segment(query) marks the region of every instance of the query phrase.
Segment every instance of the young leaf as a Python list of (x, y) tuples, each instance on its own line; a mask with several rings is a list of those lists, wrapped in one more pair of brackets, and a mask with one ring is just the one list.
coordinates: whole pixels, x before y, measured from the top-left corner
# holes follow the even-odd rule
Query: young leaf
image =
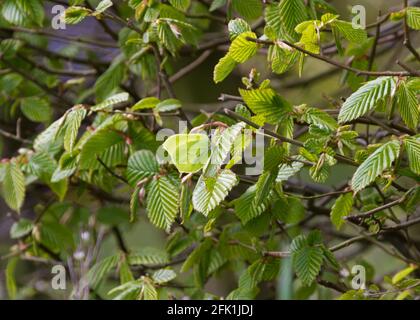
[(171, 226), (177, 216), (179, 207), (178, 188), (167, 176), (162, 176), (153, 179), (147, 186), (147, 212), (149, 220), (156, 226), (163, 229), (168, 230)]
[[(301, 167), (302, 169), (304, 165), (305, 164), (300, 161), (292, 161), (289, 165), (289, 163), (280, 164), (278, 174), (276, 180), (277, 182), (286, 181), (291, 177), (301, 170)], [(304, 160), (304, 157), (300, 156), (296, 156), (296, 160)]]
[(3, 195), (6, 202), (9, 207), (14, 210), (18, 212), (23, 204), (25, 196), (25, 178), (18, 164), (10, 162), (5, 165), (5, 169), (3, 181)]
[(76, 142), (77, 137), (80, 126), (82, 122), (86, 115), (86, 110), (82, 107), (73, 110), (67, 115), (64, 126), (65, 130), (64, 139), (64, 147), (66, 151), (71, 152), (73, 151), (73, 148)]
[(368, 82), (349, 97), (342, 106), (338, 117), (339, 123), (344, 123), (358, 118), (366, 113), (376, 107), (378, 103), (386, 97), (394, 94), (396, 86), (395, 81), (393, 77), (379, 77), (376, 79)]
[(404, 146), (407, 152), (409, 163), (410, 170), (417, 174), (418, 175), (420, 175), (420, 143), (419, 138), (409, 137), (405, 139), (404, 140)]
[(363, 189), (371, 183), (385, 170), (390, 168), (393, 162), (398, 156), (400, 148), (400, 145), (398, 141), (393, 140), (384, 144), (372, 153), (358, 168), (354, 174), (351, 182), (351, 186), (354, 191), (357, 192)]
[(30, 26), (34, 24), (41, 27), (45, 15), (43, 6), (39, 0), (3, 0), (1, 12), (5, 20), (12, 24), (20, 26)]
[(68, 7), (64, 13), (64, 19), (66, 24), (77, 24), (86, 18), (91, 12), (89, 9), (83, 7), (77, 6), (71, 6), (73, 7)]
[(17, 239), (27, 235), (33, 230), (34, 226), (33, 222), (30, 220), (25, 218), (21, 218), (18, 222), (15, 222), (12, 226), (10, 230), (10, 237), (13, 239)]
[(120, 258), (119, 255), (115, 255), (104, 258), (93, 266), (89, 271), (87, 275), (89, 282), (89, 283), (93, 288), (97, 288), (102, 279), (113, 269), (117, 267)]
[(137, 252), (130, 253), (128, 256), (128, 260), (130, 265), (135, 266), (140, 265), (151, 266), (168, 263), (169, 262), (169, 258), (165, 251), (159, 250), (155, 248), (146, 247), (141, 250)]
[(125, 139), (119, 132), (108, 130), (102, 130), (96, 129), (96, 131), (82, 144), (80, 153), (79, 164), (79, 169), (86, 169), (101, 168), (102, 166), (98, 160), (99, 157), (107, 166), (113, 166), (122, 162), (125, 157), (124, 153)]
[(261, 16), (263, 7), (261, 1), (257, 0), (232, 0), (232, 6), (235, 11), (236, 11), (245, 18), (248, 19), (255, 19)]
[(149, 279), (147, 278), (143, 278), (142, 284), (142, 288), (140, 293), (140, 297), (141, 297), (145, 300), (157, 300), (158, 298), (158, 294), (156, 289)]
[(305, 286), (310, 286), (320, 272), (323, 260), (323, 252), (322, 247), (310, 244), (306, 236), (301, 235), (295, 238), (291, 244), (291, 248), (293, 263), (294, 267), (299, 278), (303, 283)]
[(176, 8), (177, 9), (182, 11), (186, 11), (189, 7), (191, 3), (191, 0), (169, 0), (170, 4)]
[(125, 92), (121, 93), (119, 93), (112, 96), (106, 99), (102, 102), (90, 108), (90, 110), (95, 111), (100, 111), (118, 104), (128, 101), (129, 97), (129, 94)]
[(235, 207), (235, 213), (241, 221), (243, 225), (249, 221), (259, 216), (266, 210), (268, 202), (269, 202), (270, 198), (266, 197), (262, 203), (258, 204), (254, 201), (256, 194), (256, 187), (255, 185), (248, 188), (245, 193), (242, 194), (239, 198), (235, 199), (234, 203)]
[(24, 115), (30, 120), (36, 122), (45, 122), (49, 121), (52, 115), (52, 111), (51, 107), (49, 103), (46, 99), (35, 97), (29, 97), (21, 100), (21, 110)]
[(412, 129), (412, 130), (416, 130), (419, 122), (420, 114), (420, 108), (415, 90), (411, 89), (405, 82), (400, 82), (397, 92), (398, 103), (398, 107), (400, 111), (401, 117), (408, 127)]
[(213, 78), (214, 82), (217, 83), (222, 82), (233, 70), (236, 67), (237, 63), (228, 53), (227, 55), (220, 59), (217, 65), (215, 66)]
[(231, 171), (226, 169), (221, 171), (214, 177), (200, 177), (194, 190), (192, 200), (194, 209), (202, 213), (206, 216), (226, 197), (229, 192), (238, 181), (236, 175)]
[(17, 288), (16, 280), (15, 275), (15, 271), (17, 263), (20, 260), (16, 257), (12, 257), (14, 258), (10, 258), (7, 264), (5, 271), (5, 281), (8, 295), (10, 300), (14, 300), (16, 298)]
[(336, 130), (338, 126), (337, 123), (334, 118), (324, 111), (314, 108), (305, 108), (305, 109), (302, 115), (302, 120), (309, 124), (312, 124), (317, 126), (321, 128), (325, 128), (331, 130)]
[(102, 0), (97, 6), (95, 10), (95, 14), (99, 14), (102, 13), (112, 6), (113, 4), (111, 0)]
[(300, 0), (282, 0), (279, 5), (279, 14), (278, 18), (280, 21), (281, 27), (283, 34), (287, 35), (293, 39), (296, 39), (297, 35), (295, 31), (295, 27), (302, 22), (307, 20), (306, 5), (305, 7), (304, 1)]
[(244, 32), (234, 39), (229, 49), (228, 55), (234, 60), (239, 63), (244, 63), (256, 54), (258, 46), (255, 42), (247, 40), (247, 38), (251, 38), (256, 39), (255, 33), (251, 32)]
[(176, 278), (176, 273), (171, 269), (162, 269), (155, 271), (152, 276), (153, 281), (158, 284), (163, 284), (171, 281)]
[(133, 111), (147, 109), (152, 109), (156, 107), (156, 105), (160, 103), (160, 101), (158, 98), (154, 97), (146, 97), (135, 104), (131, 109)]
[(260, 89), (249, 90), (239, 89), (240, 94), (249, 108), (256, 114), (265, 117), (266, 121), (273, 124), (279, 122), (291, 109), (291, 104), (278, 95), (274, 90), (270, 88)]
[(343, 36), (346, 39), (351, 42), (359, 44), (364, 43), (367, 39), (367, 34), (365, 30), (361, 29), (357, 29), (353, 27), (352, 23), (344, 21), (339, 20), (335, 20), (335, 21), (331, 23), (332, 27), (337, 29)]
[(52, 146), (50, 145), (54, 145), (64, 124), (66, 116), (63, 116), (54, 122), (46, 129), (37, 136), (34, 141), (34, 147), (35, 151), (44, 151), (48, 152)]
[(176, 110), (182, 107), (182, 105), (180, 101), (176, 99), (167, 99), (163, 101), (158, 103), (156, 106), (155, 110), (158, 112), (167, 112)]
[(409, 27), (416, 30), (420, 30), (420, 8), (418, 7), (408, 7), (406, 10), (406, 15), (407, 23)]
[(345, 194), (341, 195), (335, 202), (332, 208), (330, 216), (332, 222), (338, 230), (340, 229), (344, 222), (343, 217), (348, 216), (351, 212), (354, 200), (353, 196), (350, 192)]
[(240, 18), (237, 18), (230, 21), (229, 20), (228, 28), (231, 40), (234, 40), (236, 37), (245, 32), (250, 32), (252, 31), (251, 28), (247, 22)]
[(159, 165), (154, 154), (148, 150), (140, 150), (129, 157), (127, 168), (127, 173), (126, 173), (128, 181), (131, 186), (136, 186), (138, 182), (146, 178), (151, 177), (155, 175), (159, 172)]
[(163, 147), (169, 154), (172, 162), (177, 168), (179, 172), (189, 173), (193, 173), (201, 170), (208, 160), (209, 156), (209, 140), (207, 135), (203, 134), (194, 134), (184, 134), (172, 135), (164, 142)]

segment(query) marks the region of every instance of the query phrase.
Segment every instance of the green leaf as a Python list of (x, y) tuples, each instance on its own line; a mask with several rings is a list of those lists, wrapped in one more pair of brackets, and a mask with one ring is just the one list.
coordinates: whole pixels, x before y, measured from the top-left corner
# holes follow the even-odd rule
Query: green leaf
[(233, 71), (237, 64), (237, 63), (228, 53), (227, 55), (220, 59), (218, 63), (215, 67), (213, 77), (214, 82), (217, 83), (221, 82)]
[(162, 269), (155, 271), (152, 276), (153, 281), (158, 284), (163, 284), (171, 281), (176, 278), (176, 273), (171, 269)]
[(2, 4), (2, 8), (1, 13), (5, 20), (12, 24), (22, 26), (31, 26), (31, 24), (35, 24), (41, 27), (45, 16), (43, 6), (39, 0), (5, 0)]
[(116, 268), (120, 259), (120, 255), (115, 255), (104, 258), (93, 266), (89, 271), (87, 275), (90, 286), (94, 288), (97, 288), (100, 283), (103, 279), (112, 269)]
[(407, 126), (413, 130), (416, 130), (419, 122), (420, 114), (420, 109), (416, 93), (416, 91), (410, 88), (405, 82), (401, 82), (397, 90), (398, 106), (400, 111), (401, 117)]
[(408, 137), (404, 139), (404, 146), (407, 152), (409, 163), (410, 170), (417, 174), (418, 175), (420, 175), (420, 143), (419, 139), (420, 138)]
[(254, 19), (259, 18), (262, 14), (262, 8), (263, 10), (262, 2), (258, 0), (232, 0), (232, 6), (235, 11), (236, 11), (245, 18), (248, 19)]
[(151, 282), (150, 283), (148, 278), (143, 278), (142, 285), (143, 283), (140, 295), (144, 300), (157, 300), (158, 298), (158, 294), (156, 289), (152, 283)]
[(16, 299), (17, 289), (15, 274), (16, 265), (19, 260), (16, 256), (13, 258), (9, 259), (7, 265), (5, 269), (5, 279), (7, 291), (10, 301)]
[(209, 9), (210, 12), (214, 11), (222, 7), (226, 4), (227, 0), (213, 0)]
[(164, 264), (169, 262), (169, 258), (165, 251), (160, 250), (155, 248), (148, 248), (146, 247), (137, 252), (130, 253), (128, 256), (128, 260), (130, 265), (135, 266), (139, 265), (150, 266)]
[(190, 6), (191, 2), (191, 0), (169, 0), (170, 4), (176, 8), (177, 9), (182, 11), (186, 11)]
[(137, 210), (138, 210), (140, 202), (139, 199), (139, 195), (142, 188), (143, 187), (136, 186), (133, 191), (130, 198), (129, 208), (130, 210), (130, 216), (129, 218), (130, 222), (134, 222), (136, 219)]
[(56, 141), (61, 130), (64, 124), (66, 116), (63, 116), (54, 122), (46, 129), (37, 136), (34, 141), (34, 147), (35, 151), (49, 151), (51, 146)]
[(153, 176), (159, 173), (159, 165), (153, 152), (146, 150), (140, 150), (130, 156), (129, 161), (128, 159), (127, 173), (126, 173), (129, 184), (133, 186), (136, 186), (138, 182), (142, 180)]
[(49, 103), (46, 99), (35, 97), (29, 97), (21, 100), (21, 105), (20, 107), (23, 114), (30, 120), (36, 122), (45, 122), (49, 121), (52, 115), (52, 109)]
[(67, 8), (64, 13), (64, 20), (66, 24), (78, 24), (88, 16), (90, 15), (91, 11), (88, 9), (83, 7), (77, 6), (73, 6)]
[(77, 167), (78, 156), (73, 156), (73, 155), (69, 153), (63, 153), (59, 161), (59, 163), (57, 167), (52, 174), (51, 178), (51, 182), (54, 183), (58, 182), (71, 176), (76, 171)]
[(235, 18), (237, 19), (230, 20), (228, 24), (228, 28), (231, 41), (232, 40), (233, 40), (238, 36), (243, 33), (252, 31), (251, 28), (248, 23), (244, 20), (240, 18)]
[(124, 153), (125, 141), (123, 135), (118, 132), (107, 130), (98, 130), (92, 134), (87, 141), (85, 141), (81, 147), (79, 162), (80, 169), (87, 169), (100, 168), (102, 167), (96, 158), (100, 158), (106, 165), (111, 167), (121, 162), (125, 157)]
[(95, 14), (102, 13), (112, 6), (113, 4), (111, 0), (102, 0), (97, 6), (95, 10)]
[(305, 216), (305, 212), (306, 210), (300, 198), (292, 197), (288, 196), (283, 198), (281, 197), (275, 202), (272, 211), (281, 221), (287, 224), (294, 224), (299, 223)]
[(179, 196), (178, 198), (179, 189), (167, 176), (162, 176), (153, 179), (147, 186), (147, 213), (150, 221), (159, 228), (169, 230), (172, 224), (175, 220), (178, 213), (179, 205)]
[(119, 265), (119, 271), (120, 283), (122, 283), (123, 284), (134, 280), (134, 277), (132, 273), (129, 265), (126, 259), (124, 259)]
[(193, 173), (201, 170), (209, 159), (209, 140), (207, 135), (203, 134), (194, 134), (179, 134), (170, 136), (163, 144), (163, 148), (168, 152), (172, 162), (177, 168), (179, 172), (189, 173)]
[(147, 109), (152, 109), (156, 107), (160, 102), (160, 101), (158, 98), (154, 97), (147, 97), (139, 101), (131, 108), (133, 111)]
[(390, 168), (393, 162), (398, 156), (400, 148), (399, 142), (394, 140), (384, 144), (372, 153), (358, 168), (353, 176), (351, 182), (351, 186), (354, 191), (357, 192), (363, 189), (371, 183), (385, 170)]
[(313, 53), (318, 54), (320, 53), (320, 47), (317, 27), (318, 23), (315, 21), (306, 21), (296, 26), (295, 31), (302, 34), (299, 43), (303, 45), (304, 49)]
[(140, 280), (134, 280), (122, 284), (122, 285), (118, 286), (114, 288), (108, 292), (108, 295), (112, 295), (117, 294), (113, 299), (114, 300), (138, 300), (139, 298), (141, 288), (142, 290), (142, 285)]
[(41, 243), (49, 249), (54, 252), (66, 252), (74, 249), (74, 243), (73, 234), (69, 227), (55, 221), (44, 221), (40, 227), (40, 235)]
[(406, 10), (406, 15), (407, 23), (409, 27), (416, 30), (420, 30), (420, 8), (418, 7), (408, 7)]
[(254, 201), (256, 205), (257, 206), (261, 204), (262, 204), (269, 194), (275, 182), (277, 174), (277, 170), (273, 170), (271, 171), (266, 171), (261, 174), (258, 179), (257, 183), (255, 184), (256, 188), (256, 193)]
[(34, 225), (32, 221), (28, 219), (24, 218), (23, 218), (13, 224), (10, 230), (10, 236), (12, 239), (16, 239), (21, 238), (27, 235), (33, 231)]
[(8, 206), (12, 209), (18, 212), (23, 204), (25, 196), (25, 178), (18, 164), (10, 162), (5, 165), (5, 171), (2, 186), (3, 192), (3, 196)]
[(379, 77), (376, 79), (368, 82), (360, 88), (347, 99), (341, 108), (338, 118), (339, 123), (344, 123), (356, 119), (376, 107), (380, 101), (384, 99), (388, 96), (394, 94), (396, 87), (395, 81), (393, 77)]
[(323, 252), (321, 247), (311, 244), (305, 236), (302, 235), (295, 238), (291, 244), (291, 248), (293, 263), (294, 267), (299, 278), (303, 283), (305, 286), (310, 286), (320, 272), (323, 260)]
[(321, 128), (325, 128), (333, 131), (337, 129), (338, 125), (334, 118), (324, 111), (314, 108), (305, 108), (302, 115), (301, 119), (306, 123), (315, 125)]
[(23, 41), (15, 39), (5, 39), (0, 42), (0, 53), (4, 59), (10, 59), (15, 57), (19, 50), (23, 45)]
[(265, 150), (264, 159), (264, 171), (272, 171), (277, 170), (282, 162), (286, 159), (286, 152), (284, 148), (280, 145), (275, 145)]
[(258, 204), (255, 200), (256, 194), (256, 185), (250, 187), (238, 198), (234, 200), (235, 213), (244, 225), (249, 221), (259, 216), (266, 210), (268, 202), (270, 201), (270, 197), (266, 197), (263, 202)]
[(236, 175), (231, 171), (226, 169), (221, 171), (214, 177), (207, 177), (200, 176), (196, 186), (193, 192), (192, 202), (193, 202), (194, 209), (202, 213), (206, 216), (226, 197), (229, 192), (238, 181)]
[[(285, 163), (280, 165), (279, 168), (278, 175), (276, 180), (277, 182), (286, 181), (297, 173), (302, 169), (304, 165), (305, 164), (300, 161), (293, 161), (290, 163)], [(303, 160), (305, 159), (301, 156), (296, 156), (296, 160)]]
[(269, 47), (268, 58), (271, 63), (271, 67), (273, 71), (278, 74), (282, 74), (290, 69), (297, 61), (299, 56), (299, 52), (290, 48), (283, 48), (278, 45), (274, 45)]
[(400, 282), (404, 279), (419, 267), (413, 265), (410, 266), (402, 270), (395, 274), (392, 278), (392, 284), (394, 284), (394, 285)]
[(256, 89), (250, 90), (238, 89), (244, 101), (247, 105), (256, 115), (265, 117), (265, 118), (268, 123), (275, 124), (283, 119), (287, 113), (291, 111), (291, 107), (290, 103), (283, 98), (278, 95), (273, 89), (269, 88), (263, 89)]
[(307, 13), (305, 3), (301, 0), (282, 0), (279, 5), (279, 13), (278, 18), (280, 22), (281, 29), (283, 34), (287, 35), (293, 39), (295, 39), (297, 35), (295, 31), (295, 27), (302, 22), (307, 20)]
[(351, 193), (348, 193), (341, 195), (335, 202), (332, 208), (330, 216), (332, 222), (338, 230), (339, 230), (344, 223), (345, 222), (343, 218), (343, 217), (348, 216), (351, 212), (353, 205), (354, 199), (352, 194)]
[(221, 130), (221, 129), (216, 130), (212, 138), (211, 145), (211, 153), (210, 157), (203, 170), (202, 176), (205, 177), (214, 178), (217, 174), (222, 165), (228, 156), (231, 152), (234, 145), (245, 126), (245, 122), (239, 122), (226, 129)]
[(65, 130), (64, 139), (64, 147), (67, 152), (72, 152), (77, 138), (79, 129), (81, 124), (87, 113), (85, 108), (81, 107), (82, 108), (76, 108), (70, 111), (66, 118), (64, 126)]
[(181, 268), (180, 272), (183, 273), (187, 271), (193, 267), (194, 265), (198, 265), (201, 259), (208, 254), (212, 246), (212, 242), (210, 238), (205, 238), (202, 243), (201, 243), (189, 254), (187, 258), (184, 262)]
[(331, 23), (332, 27), (337, 29), (338, 30), (340, 34), (342, 34), (344, 38), (351, 42), (358, 44), (364, 43), (367, 39), (367, 34), (365, 30), (361, 29), (354, 29), (352, 23), (344, 21), (338, 20), (336, 20)]
[(156, 111), (159, 112), (168, 112), (176, 110), (181, 108), (182, 106), (181, 102), (177, 99), (167, 99), (163, 101), (158, 103), (155, 108)]
[(252, 57), (257, 53), (258, 46), (255, 42), (247, 40), (247, 38), (251, 38), (256, 39), (256, 34), (252, 32), (245, 32), (242, 33), (234, 39), (229, 49), (228, 55), (234, 60), (239, 63), (244, 63)]
[(129, 94), (125, 92), (121, 93), (120, 93), (113, 95), (106, 99), (102, 102), (96, 105), (91, 107), (90, 110), (95, 111), (100, 111), (114, 106), (121, 103), (126, 102), (129, 100)]

